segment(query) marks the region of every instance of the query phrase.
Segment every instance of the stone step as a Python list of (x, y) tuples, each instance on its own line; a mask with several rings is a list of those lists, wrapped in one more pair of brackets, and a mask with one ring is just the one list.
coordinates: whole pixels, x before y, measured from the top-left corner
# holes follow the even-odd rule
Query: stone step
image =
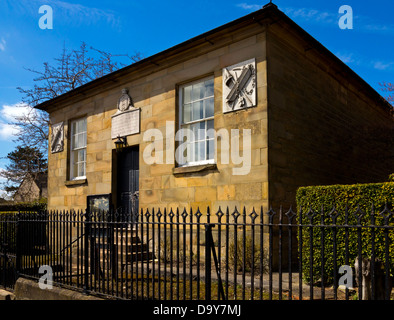
[(128, 245), (136, 243), (141, 243), (139, 236), (134, 235), (130, 235), (122, 234), (124, 235), (118, 234), (120, 235), (116, 235), (115, 234), (113, 238), (103, 237), (93, 237), (96, 243), (105, 244), (109, 240), (118, 245)]
[(134, 244), (129, 247), (130, 252), (139, 252), (143, 251), (141, 252), (149, 251), (149, 248), (147, 244), (139, 243), (138, 244)]
[(131, 262), (129, 263), (140, 261), (145, 261), (154, 259), (154, 254), (151, 252), (147, 252), (135, 252), (127, 255), (127, 262)]
[[(108, 254), (111, 255), (111, 250), (115, 250), (112, 243), (108, 243), (108, 240), (113, 242), (116, 248), (116, 255), (123, 255), (126, 262), (129, 263), (140, 261), (147, 261), (154, 258), (154, 254), (149, 251), (148, 244), (142, 243), (137, 231), (129, 226), (126, 227), (119, 227), (112, 229), (110, 234), (106, 229), (101, 230), (97, 229), (93, 230), (93, 234), (96, 235), (96, 248), (98, 248), (99, 252), (97, 252), (100, 261), (106, 260), (108, 258)], [(113, 236), (110, 238), (107, 236), (109, 235)]]
[[(123, 259), (120, 259), (120, 257), (115, 257), (115, 264), (119, 264), (121, 263), (126, 264), (138, 262), (142, 261), (144, 262), (152, 260), (155, 258), (154, 253), (148, 251), (144, 251), (142, 252), (135, 252), (129, 253), (123, 256)], [(108, 263), (111, 265), (112, 258), (108, 255), (100, 253), (94, 260), (96, 260), (101, 265), (107, 265)]]
[(139, 244), (135, 244), (126, 246), (117, 246), (117, 250), (110, 244), (96, 244), (96, 249), (97, 247), (100, 251), (100, 255), (102, 253), (108, 253), (105, 251), (109, 250), (109, 253), (114, 250), (115, 250), (120, 254), (125, 254), (126, 252), (130, 253), (139, 252), (144, 252), (149, 251), (149, 248), (147, 244), (137, 243)]

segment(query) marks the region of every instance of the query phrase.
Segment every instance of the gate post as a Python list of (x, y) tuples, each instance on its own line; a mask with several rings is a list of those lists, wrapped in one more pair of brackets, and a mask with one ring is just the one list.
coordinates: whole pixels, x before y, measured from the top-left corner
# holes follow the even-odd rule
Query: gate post
[(7, 287), (7, 276), (6, 278), (7, 270), (7, 239), (7, 225), (9, 222), (6, 214), (2, 228), (2, 239), (0, 239), (0, 250), (1, 248), (0, 256), (2, 256), (3, 260), (3, 266), (2, 279), (0, 282), (6, 289)]
[(15, 229), (16, 243), (16, 264), (15, 268), (17, 279), (19, 276), (19, 274), (21, 270), (21, 254), (22, 250), (21, 249), (22, 243), (21, 239), (20, 224), (20, 211), (18, 211), (18, 212), (16, 215)]
[(85, 212), (85, 221), (83, 221), (83, 222), (85, 226), (84, 245), (85, 249), (84, 256), (84, 284), (84, 290), (86, 293), (89, 289), (89, 248), (90, 250), (89, 244), (90, 226), (89, 222), (90, 220), (90, 216), (89, 218), (90, 213), (87, 209)]
[(205, 300), (211, 300), (211, 252), (213, 244), (212, 241), (212, 233), (211, 235), (213, 224), (205, 224)]

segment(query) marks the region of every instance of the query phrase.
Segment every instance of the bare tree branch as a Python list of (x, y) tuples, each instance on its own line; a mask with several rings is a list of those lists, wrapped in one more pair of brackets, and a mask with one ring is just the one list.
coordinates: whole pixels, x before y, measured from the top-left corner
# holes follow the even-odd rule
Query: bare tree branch
[(387, 92), (393, 92), (386, 97), (387, 101), (389, 101), (393, 106), (394, 109), (394, 83), (384, 82), (378, 84), (382, 87), (382, 91)]
[(93, 80), (115, 71), (127, 65), (121, 61), (126, 60), (129, 64), (141, 60), (141, 54), (137, 53), (133, 55), (123, 54), (113, 54), (91, 47), (88, 49), (86, 43), (83, 41), (78, 49), (74, 49), (69, 51), (64, 47), (59, 57), (54, 59), (54, 65), (44, 61), (42, 70), (26, 69), (36, 75), (34, 87), (27, 90), (21, 87), (16, 88), (23, 95), (22, 102), (29, 108), (29, 112), (21, 116), (15, 117), (15, 122), (11, 123), (19, 129), (16, 135), (16, 142), (23, 146), (38, 147), (39, 150), (46, 153), (47, 148), (49, 121), (49, 117), (46, 112), (33, 108), (43, 102), (54, 98)]
[(116, 55), (100, 50), (92, 48), (88, 49), (86, 43), (82, 42), (78, 49), (68, 50), (64, 47), (59, 57), (54, 59), (54, 63), (44, 62), (42, 70), (26, 69), (35, 75), (33, 88), (27, 88), (17, 87), (22, 96), (22, 103), (20, 107), (28, 111), (14, 117), (15, 121), (10, 124), (17, 128), (16, 139), (18, 146), (14, 152), (9, 153), (7, 157), (11, 163), (5, 170), (0, 172), (0, 176), (7, 180), (4, 184), (6, 191), (15, 191), (17, 187), (27, 176), (31, 178), (33, 173), (37, 174), (47, 169), (46, 157), (48, 148), (48, 138), (50, 122), (48, 113), (33, 107), (43, 102), (54, 98), (93, 80), (115, 71), (127, 65), (121, 61), (126, 60), (129, 64), (138, 61), (143, 57), (138, 53), (131, 56), (126, 54)]

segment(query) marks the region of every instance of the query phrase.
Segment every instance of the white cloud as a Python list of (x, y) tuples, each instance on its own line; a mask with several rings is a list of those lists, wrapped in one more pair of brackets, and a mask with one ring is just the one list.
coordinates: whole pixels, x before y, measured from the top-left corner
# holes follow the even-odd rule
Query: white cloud
[(15, 117), (19, 117), (24, 115), (28, 115), (31, 110), (31, 109), (27, 104), (21, 103), (15, 103), (17, 104), (9, 105), (3, 105), (1, 109), (0, 110), (0, 116), (6, 120), (11, 121), (15, 121)]
[(337, 53), (336, 56), (343, 62), (347, 64), (352, 63), (355, 61), (355, 60), (352, 53)]
[(354, 19), (354, 27), (357, 31), (358, 27), (361, 31), (368, 33), (381, 34), (393, 35), (394, 33), (394, 25), (390, 24), (385, 25), (381, 24), (381, 21), (378, 21), (371, 18), (367, 16), (355, 16)]
[(377, 61), (375, 62), (374, 63), (374, 68), (378, 70), (386, 70), (390, 68), (394, 63), (386, 63), (381, 61)]
[[(279, 8), (287, 15), (293, 19), (300, 19), (312, 22), (330, 24), (337, 24), (338, 18), (338, 12), (326, 12), (311, 8), (300, 8), (286, 7), (284, 8)], [(257, 4), (240, 3), (236, 6), (245, 10), (254, 11), (262, 8), (262, 6)]]
[[(281, 9), (284, 13), (293, 19), (297, 19), (298, 18), (309, 21), (321, 23), (329, 23), (331, 24), (337, 21), (338, 16), (336, 12), (333, 13), (329, 12), (324, 12), (311, 8), (298, 8), (286, 7)], [(262, 8), (262, 6), (257, 4), (240, 3), (236, 6), (246, 10), (251, 11), (255, 11)]]
[[(341, 15), (338, 11), (322, 11), (312, 8), (304, 8), (284, 7), (279, 9), (292, 19), (300, 21), (300, 20), (305, 21), (311, 23), (317, 23), (326, 25), (330, 25), (334, 27), (338, 27), (338, 22)], [(367, 16), (355, 15), (353, 20), (355, 25), (353, 29), (358, 29), (360, 31), (369, 33), (390, 34), (394, 34), (394, 25), (382, 25), (380, 21), (377, 21)], [(254, 11), (263, 7), (261, 5), (245, 3), (240, 3), (236, 6), (245, 10)]]
[[(0, 184), (6, 182), (7, 180), (7, 179), (1, 176), (0, 177)], [(7, 172), (6, 169), (0, 167), (0, 173)], [(1, 190), (0, 189), (0, 194), (5, 191)]]
[(245, 10), (249, 10), (254, 11), (261, 9), (263, 7), (260, 5), (254, 4), (240, 3), (236, 5), (238, 6), (236, 7), (239, 7)]
[(56, 0), (21, 0), (17, 1), (11, 0), (5, 0), (5, 4), (4, 8), (26, 14), (37, 16), (38, 14), (38, 8), (43, 5), (50, 5), (53, 9), (53, 16), (54, 24), (56, 23), (56, 19), (60, 19), (70, 25), (92, 24), (97, 22), (102, 19), (113, 26), (119, 23), (119, 19), (113, 11), (109, 10), (105, 10), (93, 7), (90, 7), (75, 3), (71, 3), (66, 1)]
[(335, 54), (340, 60), (346, 64), (355, 66), (359, 66), (364, 65), (364, 66), (368, 65), (368, 59), (358, 53), (348, 52), (336, 52)]
[(11, 141), (19, 131), (17, 127), (13, 125), (1, 122), (0, 123), (0, 140), (5, 141)]
[(13, 124), (15, 122), (15, 118), (21, 116), (26, 115), (31, 112), (31, 108), (25, 104), (21, 103), (17, 103), (13, 105), (3, 105), (0, 110), (0, 140), (7, 141), (12, 140), (19, 131), (17, 126)]
[(78, 18), (79, 22), (90, 23), (95, 22), (99, 20), (105, 20), (111, 24), (116, 24), (118, 21), (116, 16), (113, 12), (92, 7), (89, 7), (78, 4), (74, 4), (63, 1), (56, 0), (52, 0), (49, 4), (60, 9), (62, 13), (72, 19)]
[(380, 32), (385, 32), (390, 31), (390, 27), (388, 26), (372, 24), (374, 25), (368, 24), (366, 24), (364, 27), (366, 30)]
[(5, 51), (6, 45), (6, 40), (5, 42), (4, 38), (1, 38), (0, 43), (0, 51)]
[[(312, 8), (300, 8), (286, 7), (280, 9), (291, 18), (295, 20), (300, 20), (312, 23), (316, 23), (323, 24), (329, 26), (338, 27), (338, 23), (341, 16), (337, 11), (320, 11), (316, 9)], [(359, 15), (354, 15), (353, 20), (354, 26), (354, 30), (366, 33), (387, 34), (394, 34), (394, 25), (382, 25), (381, 22), (371, 18), (367, 16)]]
[(321, 11), (311, 8), (299, 8), (285, 7), (287, 8), (283, 8), (284, 13), (293, 19), (300, 19), (305, 20), (311, 22), (319, 23), (330, 24), (334, 25), (334, 23), (337, 24), (338, 18), (338, 14), (335, 12), (327, 12)]
[(372, 61), (365, 56), (361, 55), (357, 53), (341, 52), (337, 52), (336, 55), (340, 60), (346, 64), (356, 66), (362, 66), (381, 71), (392, 70), (394, 66), (394, 62), (381, 61), (379, 60)]
[[(0, 189), (0, 198), (3, 198), (11, 200), (11, 194), (6, 192), (6, 191), (1, 188)], [(2, 177), (0, 177), (0, 184), (3, 188), (3, 184), (7, 182), (7, 179)], [(6, 170), (4, 168), (0, 168), (0, 172), (5, 172)]]

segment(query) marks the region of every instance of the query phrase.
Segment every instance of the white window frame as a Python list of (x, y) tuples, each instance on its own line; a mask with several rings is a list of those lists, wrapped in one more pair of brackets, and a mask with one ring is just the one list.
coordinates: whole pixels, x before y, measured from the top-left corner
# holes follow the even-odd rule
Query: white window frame
[[(75, 180), (86, 179), (86, 157), (87, 135), (87, 119), (85, 118), (80, 118), (78, 119), (72, 120), (70, 123), (70, 176), (70, 180)], [(74, 165), (76, 161), (74, 158), (74, 151), (79, 151), (81, 150), (85, 150), (84, 160), (82, 161), (78, 161), (77, 159), (77, 164), (83, 164), (84, 172), (85, 174), (81, 176), (78, 175), (78, 172), (74, 172)], [(85, 142), (83, 146), (80, 146), (76, 148), (74, 145), (74, 136), (77, 135), (82, 135), (85, 134)], [(79, 121), (84, 121), (86, 122), (86, 126), (85, 131), (75, 133), (73, 127), (74, 129), (74, 123), (81, 122)]]
[[(207, 125), (208, 121), (214, 121), (214, 109), (212, 115), (213, 116), (206, 117), (203, 114), (203, 118), (186, 122), (183, 122), (184, 102), (183, 91), (184, 93), (184, 88), (200, 83), (206, 82), (208, 80), (214, 81), (214, 75), (183, 84), (178, 87), (179, 97), (179, 121), (178, 130), (188, 126), (198, 123), (205, 122), (205, 132), (207, 129)], [(214, 137), (207, 138), (206, 134), (203, 140), (198, 138), (193, 142), (200, 142), (204, 141), (205, 159), (203, 160), (190, 161), (183, 164), (177, 164), (181, 167), (193, 166), (207, 164), (215, 164), (215, 141)], [(207, 146), (208, 140), (213, 140), (213, 159), (207, 159)], [(213, 108), (214, 106), (214, 91), (211, 96), (205, 97), (201, 99), (191, 100), (190, 99), (190, 103), (195, 102), (203, 101), (204, 100), (213, 99)], [(195, 155), (195, 143), (192, 143), (192, 154)]]

